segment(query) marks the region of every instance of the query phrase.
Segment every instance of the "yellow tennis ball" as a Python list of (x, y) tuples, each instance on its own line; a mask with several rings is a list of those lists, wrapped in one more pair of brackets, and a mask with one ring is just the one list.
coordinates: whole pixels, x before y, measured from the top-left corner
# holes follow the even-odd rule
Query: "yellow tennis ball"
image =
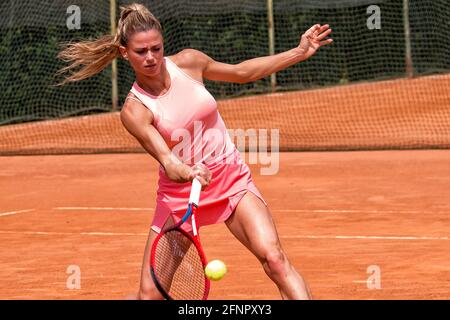
[(210, 280), (217, 281), (223, 278), (227, 271), (226, 265), (220, 260), (213, 260), (209, 262), (205, 268), (205, 273), (206, 275)]

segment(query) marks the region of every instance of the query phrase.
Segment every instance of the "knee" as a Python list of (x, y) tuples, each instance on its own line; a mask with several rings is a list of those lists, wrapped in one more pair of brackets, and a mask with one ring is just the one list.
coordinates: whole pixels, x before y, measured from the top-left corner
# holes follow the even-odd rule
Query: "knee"
[(273, 276), (282, 275), (286, 273), (286, 268), (288, 261), (286, 256), (282, 249), (278, 246), (273, 246), (275, 247), (268, 248), (264, 253), (262, 258), (262, 262), (265, 269), (269, 276)]

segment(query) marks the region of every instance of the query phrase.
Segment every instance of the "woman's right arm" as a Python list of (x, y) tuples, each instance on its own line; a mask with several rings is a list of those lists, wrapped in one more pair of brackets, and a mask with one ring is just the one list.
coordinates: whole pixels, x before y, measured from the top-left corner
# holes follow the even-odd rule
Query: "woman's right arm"
[(192, 181), (195, 177), (199, 180), (203, 188), (209, 185), (211, 178), (211, 174), (207, 167), (201, 164), (190, 167), (184, 164), (173, 154), (160, 134), (152, 124), (153, 120), (153, 113), (147, 108), (132, 95), (125, 102), (120, 114), (121, 122), (129, 133), (134, 136), (146, 151), (161, 164), (164, 169), (166, 174), (171, 181), (182, 183)]

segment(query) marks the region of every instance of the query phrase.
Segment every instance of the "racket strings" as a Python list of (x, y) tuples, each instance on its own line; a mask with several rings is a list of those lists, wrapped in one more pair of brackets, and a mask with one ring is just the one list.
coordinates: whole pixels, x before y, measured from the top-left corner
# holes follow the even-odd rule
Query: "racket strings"
[(199, 300), (203, 299), (206, 287), (203, 263), (196, 247), (190, 238), (189, 238), (179, 231), (174, 230), (164, 234), (159, 240), (156, 246), (155, 254), (156, 256), (154, 270), (159, 283), (172, 299), (179, 300)]

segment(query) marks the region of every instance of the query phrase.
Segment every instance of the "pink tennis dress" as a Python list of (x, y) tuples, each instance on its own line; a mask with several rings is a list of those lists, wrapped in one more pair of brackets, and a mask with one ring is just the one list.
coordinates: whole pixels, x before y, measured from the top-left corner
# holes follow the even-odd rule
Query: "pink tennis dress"
[[(152, 111), (154, 118), (153, 124), (174, 154), (184, 163), (191, 166), (197, 163), (202, 163), (208, 167), (212, 174), (212, 179), (209, 186), (201, 192), (197, 220), (198, 227), (222, 222), (227, 220), (247, 191), (252, 192), (267, 205), (260, 193), (253, 182), (250, 170), (241, 158), (239, 152), (229, 137), (225, 124), (218, 111), (216, 101), (201, 82), (195, 80), (180, 69), (173, 61), (165, 57), (164, 62), (171, 79), (171, 86), (165, 94), (158, 96), (154, 96), (145, 91), (135, 82), (130, 91), (148, 108)], [(152, 224), (152, 229), (159, 233), (170, 215), (175, 222), (179, 221), (185, 212), (189, 198), (191, 183), (178, 183), (171, 181), (166, 175), (164, 169), (161, 165), (159, 171), (159, 179), (155, 212)], [(182, 227), (188, 232), (192, 230), (189, 219)]]

